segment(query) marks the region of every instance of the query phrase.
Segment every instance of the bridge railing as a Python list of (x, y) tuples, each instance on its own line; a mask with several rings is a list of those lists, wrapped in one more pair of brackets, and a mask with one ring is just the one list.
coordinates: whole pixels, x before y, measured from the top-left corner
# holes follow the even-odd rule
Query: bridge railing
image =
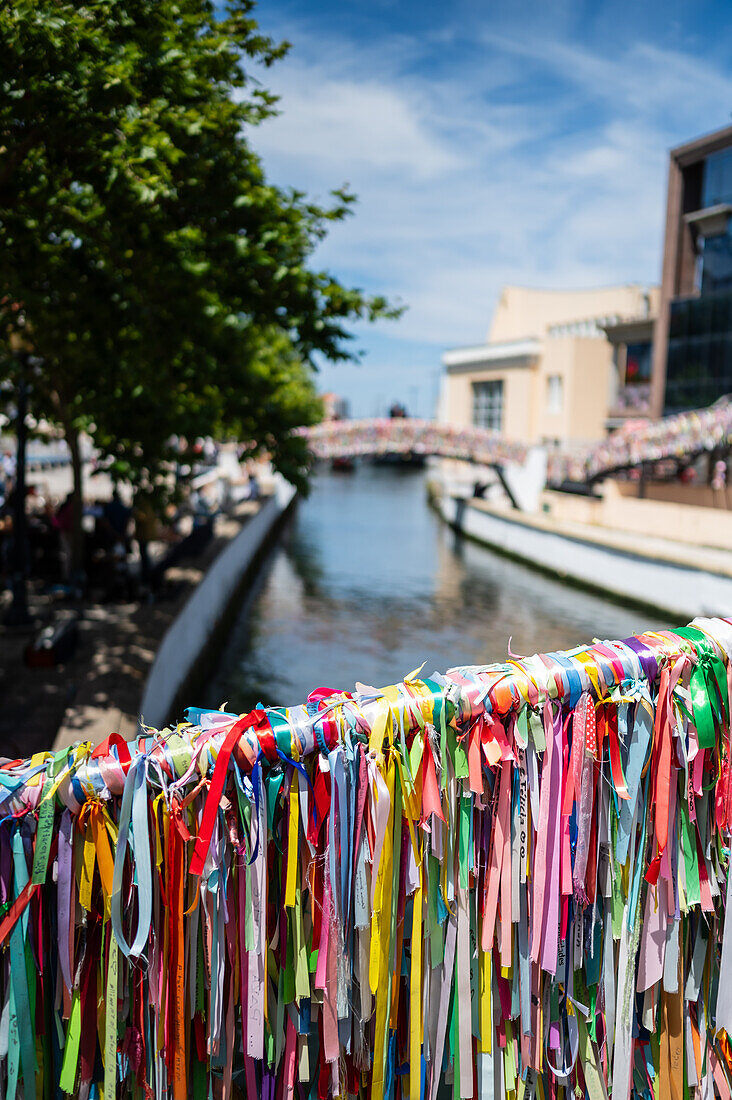
[(725, 910), (732, 807), (729, 713), (732, 682), (732, 619), (698, 619), (690, 627), (427, 676), (418, 669), (390, 688), (313, 692), (305, 705), (237, 714), (192, 709), (176, 729), (147, 730), (131, 745), (112, 734), (104, 744), (0, 763), (0, 999), (0, 1079), (4, 1096), (67, 1093), (82, 1096), (230, 1096), (235, 1083), (249, 1097), (370, 1095), (434, 1100), (442, 1082), (461, 1098), (558, 1095), (557, 1089), (626, 1097), (641, 1080), (663, 1097), (724, 1089), (732, 1069), (732, 919)]
[(328, 421), (300, 431), (307, 438), (312, 451), (317, 458), (329, 460), (339, 458), (393, 454), (407, 454), (432, 455), (459, 459), (485, 465), (511, 463), (524, 464), (529, 449), (523, 444), (508, 440), (499, 433), (479, 428), (459, 428), (435, 421), (405, 418), (382, 418), (369, 420)]
[(668, 459), (692, 459), (701, 454), (732, 445), (732, 403), (725, 402), (704, 409), (667, 417), (653, 421), (633, 421), (612, 433), (600, 442), (573, 452), (551, 451), (548, 457), (547, 482), (556, 485), (566, 481), (579, 482), (591, 481), (614, 472)]
[[(612, 473), (667, 459), (688, 459), (732, 445), (732, 402), (724, 401), (708, 408), (652, 421), (632, 421), (600, 442), (585, 447), (549, 450), (547, 462), (547, 484), (558, 485), (567, 482), (591, 482)], [(498, 432), (480, 428), (460, 428), (434, 421), (402, 418), (330, 421), (300, 431), (306, 437), (315, 457), (326, 460), (395, 454), (433, 455), (493, 466), (525, 466), (530, 452), (529, 446), (506, 439)]]

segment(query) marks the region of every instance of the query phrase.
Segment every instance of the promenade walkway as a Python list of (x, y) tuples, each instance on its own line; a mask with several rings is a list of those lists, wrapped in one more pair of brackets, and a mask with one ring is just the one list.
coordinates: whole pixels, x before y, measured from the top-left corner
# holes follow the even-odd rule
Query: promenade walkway
[[(732, 551), (703, 546), (695, 546), (685, 541), (649, 536), (602, 526), (559, 519), (543, 513), (536, 513), (531, 515), (521, 514), (520, 521), (523, 525), (569, 538), (581, 540), (639, 557), (705, 571), (732, 578)], [(517, 520), (516, 510), (472, 498), (469, 505), (485, 512), (503, 514)]]
[[(138, 709), (147, 675), (162, 637), (212, 563), (258, 509), (256, 502), (241, 502), (232, 515), (217, 518), (214, 539), (199, 556), (181, 562), (167, 570), (164, 595), (150, 603), (83, 603), (63, 605), (69, 615), (78, 614), (79, 641), (72, 657), (62, 665), (49, 668), (27, 668), (23, 657), (24, 649), (43, 625), (50, 621), (55, 609), (49, 597), (31, 591), (30, 607), (37, 623), (26, 630), (0, 628), (0, 693), (4, 701), (0, 713), (0, 755), (24, 757), (53, 745), (58, 749), (79, 740), (96, 741), (115, 731), (128, 738), (136, 732)], [(6, 592), (0, 598), (0, 619), (9, 596)]]

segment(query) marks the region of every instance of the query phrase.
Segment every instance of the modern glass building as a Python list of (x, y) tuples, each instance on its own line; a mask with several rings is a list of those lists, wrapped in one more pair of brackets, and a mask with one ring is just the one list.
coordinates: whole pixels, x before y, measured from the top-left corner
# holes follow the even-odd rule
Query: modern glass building
[(659, 317), (655, 332), (651, 389), (651, 411), (657, 416), (705, 406), (732, 392), (732, 126), (721, 130), (672, 150), (670, 156), (665, 246)]

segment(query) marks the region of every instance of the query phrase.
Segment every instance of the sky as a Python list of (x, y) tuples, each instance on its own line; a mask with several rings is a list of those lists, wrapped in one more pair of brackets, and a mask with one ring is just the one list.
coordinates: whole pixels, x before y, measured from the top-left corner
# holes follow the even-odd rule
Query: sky
[(668, 150), (674, 145), (730, 123), (732, 116), (732, 5), (726, 0), (649, 0), (630, 2), (558, 0), (260, 0), (256, 13), (262, 31), (293, 44), (289, 55), (259, 78), (280, 97), (280, 114), (250, 135), (272, 182), (303, 189), (324, 202), (332, 188), (347, 183), (359, 198), (353, 217), (333, 228), (312, 262), (369, 293), (382, 293), (408, 307), (400, 320), (354, 327), (353, 349), (363, 352), (360, 364), (322, 365), (318, 387), (347, 397), (353, 417), (380, 415), (397, 399), (414, 415), (432, 416), (438, 394), (443, 351), (484, 341), (500, 289), (503, 284), (575, 288), (626, 282), (656, 283), (660, 277)]

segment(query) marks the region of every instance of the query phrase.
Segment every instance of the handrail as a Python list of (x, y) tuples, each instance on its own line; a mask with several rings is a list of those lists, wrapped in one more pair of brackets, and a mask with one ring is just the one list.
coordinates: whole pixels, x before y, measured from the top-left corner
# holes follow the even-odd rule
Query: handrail
[(177, 728), (147, 729), (130, 745), (113, 734), (102, 743), (0, 763), (0, 942), (6, 947), (0, 979), (9, 1042), (0, 1043), (0, 1080), (11, 1097), (20, 1078), (27, 1098), (39, 1087), (79, 1094), (172, 1096), (229, 1095), (236, 1081), (247, 1096), (333, 1095), (369, 1090), (371, 1097), (435, 1098), (446, 1073), (456, 1097), (549, 1094), (559, 1086), (627, 1096), (638, 1073), (663, 1096), (682, 1095), (685, 1080), (720, 1089), (732, 1070), (732, 1048), (722, 1028), (732, 1030), (732, 931), (726, 929), (725, 902), (732, 801), (729, 717), (732, 682), (732, 619), (701, 618), (684, 628), (426, 676), (419, 669), (384, 689), (317, 690), (299, 707), (258, 709), (246, 715), (191, 709)]

